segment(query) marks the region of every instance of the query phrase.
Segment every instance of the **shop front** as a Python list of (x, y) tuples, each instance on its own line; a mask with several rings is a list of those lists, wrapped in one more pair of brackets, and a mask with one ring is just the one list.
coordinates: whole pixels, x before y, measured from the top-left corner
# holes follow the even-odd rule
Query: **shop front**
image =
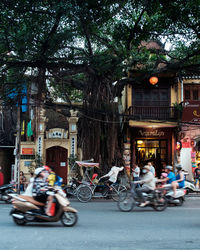
[(151, 161), (155, 168), (157, 177), (161, 175), (160, 174), (164, 165), (168, 164), (172, 165), (174, 156), (174, 135), (173, 128), (131, 128), (131, 133), (132, 155), (132, 163), (138, 163), (139, 167), (143, 167), (149, 161)]

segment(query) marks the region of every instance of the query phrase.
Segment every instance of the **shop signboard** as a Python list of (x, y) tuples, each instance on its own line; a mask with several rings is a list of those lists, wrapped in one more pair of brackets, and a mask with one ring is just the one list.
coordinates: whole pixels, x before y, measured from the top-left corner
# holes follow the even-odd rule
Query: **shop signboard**
[(32, 148), (22, 148), (22, 155), (33, 155), (34, 153), (34, 149)]
[(182, 122), (196, 123), (200, 123), (200, 106), (199, 102), (191, 101), (189, 102), (185, 102), (183, 105)]

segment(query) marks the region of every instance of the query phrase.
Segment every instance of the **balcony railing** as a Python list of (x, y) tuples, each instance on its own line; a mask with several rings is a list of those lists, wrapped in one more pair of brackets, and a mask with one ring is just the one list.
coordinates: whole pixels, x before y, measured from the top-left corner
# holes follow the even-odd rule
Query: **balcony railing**
[(175, 107), (157, 106), (131, 106), (128, 111), (129, 115), (130, 115), (130, 119), (137, 120), (147, 120), (145, 119), (154, 120), (158, 120), (173, 121), (177, 121), (179, 117), (179, 113), (177, 109)]

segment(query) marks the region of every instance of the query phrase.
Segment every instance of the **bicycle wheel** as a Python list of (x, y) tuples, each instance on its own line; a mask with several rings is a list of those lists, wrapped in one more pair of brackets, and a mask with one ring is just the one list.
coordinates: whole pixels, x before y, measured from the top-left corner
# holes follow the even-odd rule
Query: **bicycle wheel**
[(127, 192), (127, 188), (123, 185), (119, 184), (119, 185), (114, 186), (111, 192), (111, 196), (114, 201), (119, 201), (120, 197), (119, 199), (121, 193), (125, 192), (126, 190)]
[(92, 192), (91, 188), (87, 185), (81, 185), (77, 188), (76, 193), (77, 199), (81, 202), (87, 202), (91, 200), (92, 196)]
[[(117, 204), (119, 209), (124, 212), (128, 212), (132, 210), (135, 205), (135, 202), (133, 196), (131, 192), (127, 191), (126, 193), (124, 192), (121, 193), (120, 198)], [(121, 194), (123, 198), (121, 200)]]

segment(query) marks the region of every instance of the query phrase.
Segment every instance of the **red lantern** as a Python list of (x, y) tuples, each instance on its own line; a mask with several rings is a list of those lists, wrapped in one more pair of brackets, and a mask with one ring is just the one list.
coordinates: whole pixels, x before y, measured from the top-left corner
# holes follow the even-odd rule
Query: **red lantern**
[(158, 83), (158, 78), (155, 76), (151, 77), (149, 80), (150, 84), (154, 85)]

